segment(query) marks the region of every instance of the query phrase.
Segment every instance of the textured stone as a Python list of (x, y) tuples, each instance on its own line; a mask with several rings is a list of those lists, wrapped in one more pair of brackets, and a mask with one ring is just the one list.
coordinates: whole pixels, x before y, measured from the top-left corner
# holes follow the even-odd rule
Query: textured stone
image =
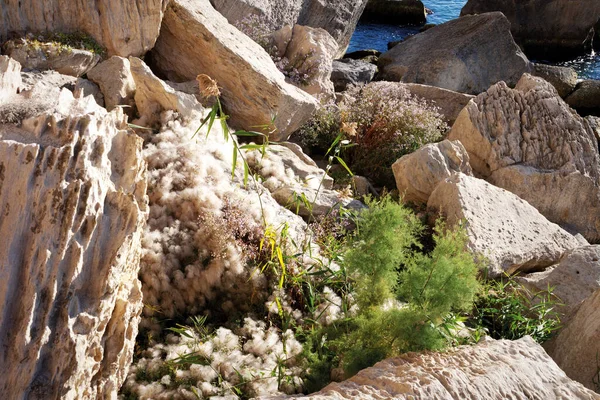
[[(198, 74), (206, 74), (217, 81), (222, 93), (222, 101), (230, 117), (229, 121), (234, 127), (249, 130), (256, 130), (263, 126), (271, 126), (273, 116), (276, 131), (271, 133), (272, 139), (277, 140), (285, 139), (309, 119), (316, 106), (316, 99), (284, 81), (284, 76), (277, 68), (267, 53), (261, 47), (228, 23), (226, 19), (213, 9), (208, 0), (172, 0), (166, 12), (160, 37), (152, 54), (157, 67), (170, 79), (176, 81), (194, 80)], [(268, 134), (272, 129), (262, 129)]]
[(418, 150), (402, 157), (392, 165), (397, 188), (405, 202), (422, 203), (427, 203), (429, 197), (439, 183), (450, 176), (455, 172), (461, 172), (472, 176), (472, 172), (469, 162), (469, 157), (465, 149), (459, 141), (445, 140), (439, 143), (425, 145)]
[(600, 246), (585, 246), (566, 252), (557, 265), (553, 266), (542, 272), (525, 275), (516, 279), (537, 291), (545, 291), (550, 287), (554, 288), (553, 294), (559, 297), (561, 303), (555, 307), (562, 313), (561, 321), (564, 325), (571, 318), (582, 302), (600, 288)]
[(7, 41), (3, 46), (4, 53), (19, 62), (23, 69), (43, 71), (48, 70), (54, 70), (61, 74), (79, 77), (85, 74), (98, 63), (100, 57), (92, 52), (85, 50), (66, 48), (60, 44), (54, 42), (35, 44), (29, 41), (22, 39)]
[[(125, 117), (119, 112), (108, 113), (97, 105), (91, 97), (75, 99), (69, 90), (54, 88), (50, 94), (53, 100), (35, 100), (36, 90), (22, 92), (23, 101), (11, 103), (13, 107), (29, 107), (17, 125), (10, 124), (0, 125), (0, 245), (0, 354), (0, 363), (3, 367), (0, 383), (0, 392), (5, 399), (82, 399), (115, 398), (131, 363), (142, 304), (141, 288), (138, 279), (142, 232), (147, 216), (145, 163), (141, 154), (142, 140), (128, 129)], [(37, 101), (38, 105), (53, 105), (29, 116), (33, 109), (30, 104)]]
[(18, 90), (22, 83), (21, 74), (20, 76), (21, 67), (19, 63), (12, 59), (6, 56), (0, 56), (0, 105), (7, 101), (12, 97), (16, 95)]
[(598, 359), (600, 352), (600, 290), (598, 290), (582, 304), (574, 317), (559, 334), (547, 351), (563, 371), (571, 378), (594, 390), (599, 390), (598, 385), (599, 374)]
[(216, 9), (231, 23), (237, 25), (250, 15), (255, 15), (267, 25), (271, 25), (278, 29), (286, 25), (293, 25), (297, 24), (317, 28), (322, 28), (328, 31), (339, 44), (339, 50), (335, 57), (342, 57), (349, 43), (358, 21), (366, 5), (367, 0), (291, 0), (287, 1), (273, 0), (210, 0)]
[(79, 97), (92, 96), (98, 105), (105, 108), (104, 97), (98, 85), (91, 81), (86, 79), (81, 78), (77, 78), (74, 88), (74, 96)]
[(500, 13), (489, 13), (483, 15), (463, 17), (429, 29), (395, 46), (379, 58), (378, 64), (382, 79), (429, 85), (470, 94), (477, 94), (486, 90), (494, 83), (504, 81), (513, 87), (524, 72), (530, 72), (531, 64), (512, 39), (509, 21)]
[(547, 220), (532, 206), (508, 191), (496, 187), (483, 180), (458, 173), (438, 184), (429, 198), (428, 209), (442, 214), (450, 225), (457, 225), (463, 221), (469, 240), (468, 246), (473, 251), (486, 257), (489, 262), (489, 276), (494, 277), (517, 272), (539, 271), (558, 262), (565, 251), (579, 247), (579, 242), (575, 237)]
[(119, 106), (125, 106), (125, 113), (133, 115), (135, 103), (134, 97), (135, 89), (135, 82), (131, 73), (129, 60), (118, 56), (114, 56), (99, 64), (86, 74), (89, 79), (98, 84), (103, 94), (106, 108), (110, 111)]
[[(478, 14), (495, 11), (500, 11), (507, 17), (511, 24), (511, 31), (516, 40), (525, 50), (527, 54), (538, 59), (567, 58), (590, 50), (594, 34), (593, 28), (597, 25), (600, 18), (600, 3), (596, 0), (530, 0), (526, 1), (518, 0), (469, 0), (462, 10), (460, 15), (471, 14)], [(600, 36), (596, 27), (596, 45), (598, 44), (597, 40)]]
[(594, 243), (600, 241), (600, 158), (597, 141), (588, 121), (573, 112), (548, 83), (541, 81), (540, 86), (535, 86), (531, 77), (525, 76), (516, 90), (510, 89), (502, 82), (495, 85), (468, 104), (460, 114), (448, 136), (452, 140), (460, 140), (469, 154), (471, 165), (476, 175), (488, 180), (492, 183), (514, 193), (534, 206), (547, 218), (571, 231), (580, 233), (589, 241)]
[(420, 25), (426, 23), (426, 10), (424, 5), (421, 0), (369, 0), (365, 9), (361, 17), (364, 20), (375, 21), (380, 23), (401, 24), (409, 24)]
[(552, 84), (556, 89), (561, 97), (564, 98), (574, 91), (574, 90), (577, 85), (577, 81), (578, 77), (577, 73), (573, 68), (556, 66), (543, 64), (539, 64), (535, 63), (532, 73), (536, 76), (540, 77)]
[(539, 399), (550, 400), (573, 399), (598, 400), (600, 396), (567, 377), (545, 352), (543, 348), (528, 337), (516, 341), (487, 339), (474, 346), (463, 346), (443, 352), (409, 353), (399, 357), (386, 360), (360, 372), (355, 376), (341, 383), (333, 383), (313, 395), (294, 397), (298, 399), (314, 400), (343, 399), (369, 400), (382, 399), (409, 399), (413, 400), (446, 399), (464, 400), (513, 399), (518, 400)]
[(289, 81), (293, 84), (309, 94), (316, 96), (322, 95), (329, 98), (334, 96), (334, 87), (331, 79), (333, 58), (338, 51), (338, 45), (334, 38), (325, 30), (320, 28), (315, 28), (299, 25), (287, 26), (272, 34), (276, 39), (277, 56), (286, 60), (289, 68), (294, 68), (299, 75), (303, 75), (307, 77), (299, 82)]
[(159, 33), (164, 8), (169, 0), (126, 1), (122, 0), (81, 0), (75, 4), (70, 0), (22, 0), (20, 1), (4, 1), (0, 3), (0, 40), (5, 40), (10, 33), (46, 32), (84, 32), (90, 35), (112, 55), (129, 56), (140, 56), (152, 48)]
[(340, 92), (345, 90), (349, 85), (366, 84), (371, 82), (377, 71), (377, 67), (370, 63), (364, 61), (351, 59), (352, 58), (346, 58), (333, 61), (333, 68), (331, 76), (331, 79), (334, 85), (335, 91)]

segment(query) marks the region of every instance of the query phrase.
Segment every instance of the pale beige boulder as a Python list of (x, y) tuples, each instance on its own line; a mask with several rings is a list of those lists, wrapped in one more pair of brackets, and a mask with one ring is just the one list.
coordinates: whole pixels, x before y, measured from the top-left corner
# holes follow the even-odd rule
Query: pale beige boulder
[(474, 252), (487, 258), (489, 276), (494, 277), (521, 272), (541, 270), (556, 263), (566, 251), (581, 246), (575, 237), (549, 221), (527, 202), (507, 191), (494, 186), (483, 180), (457, 172), (451, 177), (439, 183), (430, 196), (427, 205), (430, 211), (442, 214), (450, 226), (463, 225), (468, 236), (468, 247)]
[(596, 291), (600, 289), (600, 246), (584, 246), (569, 251), (564, 254), (559, 263), (541, 272), (527, 274), (517, 278), (522, 283), (531, 288), (535, 292), (545, 291), (553, 287), (553, 295), (558, 297), (559, 303), (556, 307), (562, 315), (561, 322), (565, 323), (572, 318), (581, 303), (589, 297)]
[[(5, 399), (83, 399), (116, 398), (132, 360), (140, 315), (143, 306), (141, 288), (138, 278), (142, 232), (147, 217), (146, 166), (142, 156), (142, 140), (128, 129), (124, 115), (120, 112), (108, 113), (97, 105), (91, 96), (76, 100), (68, 90), (55, 88), (48, 94), (48, 88), (38, 93), (34, 88), (18, 96), (23, 98), (21, 102), (11, 102), (14, 108), (27, 107), (18, 123), (0, 125), (0, 252), (0, 358), (0, 392)], [(30, 106), (45, 93), (54, 99), (36, 102), (42, 109), (35, 109)]]
[(7, 102), (10, 98), (15, 96), (22, 83), (20, 72), (21, 72), (21, 67), (19, 63), (7, 56), (0, 56), (0, 104)]
[(109, 112), (119, 105), (125, 107), (125, 113), (133, 115), (135, 103), (134, 97), (135, 91), (135, 82), (131, 73), (130, 61), (126, 58), (114, 56), (100, 63), (87, 73), (88, 79), (98, 84), (104, 97), (105, 105)]
[(422, 203), (426, 204), (431, 194), (439, 183), (456, 172), (461, 172), (472, 176), (472, 172), (469, 162), (469, 157), (465, 149), (459, 141), (445, 140), (439, 143), (429, 144), (410, 154), (404, 156), (397, 160), (392, 166), (397, 188), (404, 202)]
[(274, 0), (212, 0), (215, 9), (225, 16), (229, 22), (237, 26), (246, 19), (253, 16), (267, 27), (274, 27), (274, 30), (279, 29), (286, 25), (301, 25), (325, 29), (338, 42), (339, 48), (335, 58), (342, 57), (348, 47), (352, 35), (367, 3), (367, 0), (290, 0), (286, 1)]
[(437, 108), (443, 120), (451, 127), (462, 110), (475, 96), (437, 87), (413, 83), (401, 84), (414, 96), (425, 100), (433, 106)]
[(600, 290), (597, 290), (594, 294), (585, 300), (573, 318), (564, 328), (553, 342), (548, 352), (561, 369), (571, 378), (581, 383), (589, 389), (600, 391), (598, 385), (599, 381), (600, 335)]
[(163, 72), (169, 80), (184, 81), (194, 80), (198, 74), (207, 74), (218, 83), (221, 90), (223, 103), (230, 118), (229, 122), (233, 127), (248, 130), (260, 130), (271, 135), (272, 140), (284, 140), (309, 119), (316, 106), (316, 99), (285, 81), (283, 74), (279, 71), (265, 50), (230, 24), (213, 8), (208, 0), (172, 0), (169, 5), (164, 18), (161, 34), (153, 51), (153, 58), (157, 68)]
[(525, 75), (514, 90), (502, 82), (498, 83), (469, 103), (460, 114), (447, 138), (453, 140), (460, 140), (469, 154), (470, 162), (476, 176), (483, 177), (491, 183), (514, 193), (534, 206), (547, 218), (571, 231), (580, 233), (589, 241), (593, 243), (600, 241), (600, 158), (597, 141), (589, 122), (573, 111), (558, 95), (554, 87), (539, 78)]
[(333, 66), (333, 61), (338, 50), (338, 44), (328, 32), (321, 28), (315, 28), (299, 25), (287, 26), (273, 33), (272, 37), (278, 62), (283, 69), (291, 72), (288, 81), (309, 94), (331, 99), (334, 95), (334, 87), (331, 77)]
[(116, 0), (85, 0), (74, 3), (70, 0), (22, 0), (17, 2), (13, 1), (5, 1), (0, 4), (0, 40), (5, 40), (9, 34), (14, 33), (24, 34), (30, 32), (58, 32), (63, 33), (84, 32), (92, 36), (99, 44), (107, 49), (109, 55), (118, 55), (126, 57), (131, 55), (139, 56), (150, 50), (153, 46), (159, 33), (163, 12), (169, 0), (124, 1)]
[(515, 341), (486, 339), (474, 346), (462, 346), (442, 352), (409, 353), (396, 358), (388, 359), (362, 371), (353, 377), (341, 383), (333, 383), (313, 395), (294, 397), (298, 399), (325, 400), (353, 399), (358, 400), (392, 399), (421, 400), (440, 399), (471, 400), (508, 399), (524, 400), (529, 399), (560, 400), (567, 399), (598, 400), (600, 396), (571, 379), (554, 363), (541, 346), (527, 336)]

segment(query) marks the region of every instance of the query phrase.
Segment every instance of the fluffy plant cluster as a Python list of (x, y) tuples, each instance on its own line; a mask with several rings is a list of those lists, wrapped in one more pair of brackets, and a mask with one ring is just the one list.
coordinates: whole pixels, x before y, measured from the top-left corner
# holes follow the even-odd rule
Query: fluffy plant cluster
[(304, 147), (319, 152), (324, 152), (341, 131), (347, 139), (357, 145), (345, 152), (344, 158), (354, 172), (369, 177), (376, 183), (383, 186), (393, 187), (394, 182), (391, 166), (400, 156), (413, 152), (425, 144), (440, 140), (447, 128), (436, 108), (423, 100), (411, 95), (401, 84), (390, 82), (374, 82), (361, 86), (354, 86), (347, 90), (338, 105), (329, 104), (315, 114), (312, 120), (298, 131), (298, 138)]

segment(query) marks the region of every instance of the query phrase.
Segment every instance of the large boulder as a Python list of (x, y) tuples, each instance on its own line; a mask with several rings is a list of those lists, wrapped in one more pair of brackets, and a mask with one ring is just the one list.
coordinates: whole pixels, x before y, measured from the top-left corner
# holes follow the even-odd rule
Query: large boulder
[(572, 379), (593, 390), (599, 391), (600, 365), (600, 290), (598, 290), (582, 304), (574, 317), (559, 334), (549, 347), (548, 352), (561, 369)]
[(399, 25), (402, 24), (409, 24), (420, 25), (426, 23), (426, 10), (422, 0), (369, 0), (363, 13), (361, 19), (383, 23), (387, 23)]
[[(284, 75), (279, 71), (265, 50), (234, 27), (210, 5), (209, 0), (172, 0), (167, 8), (160, 36), (152, 53), (156, 67), (170, 79), (176, 81), (187, 81), (196, 79), (198, 74), (206, 74), (217, 81), (222, 93), (222, 99), (227, 112), (231, 117), (229, 121), (234, 127), (249, 130), (257, 130), (266, 127), (265, 132), (271, 133), (271, 139), (278, 140), (285, 139), (309, 119), (316, 106), (316, 99), (285, 81)], [(275, 129), (273, 133), (273, 116)]]
[(22, 83), (20, 72), (21, 72), (21, 67), (19, 63), (12, 59), (6, 56), (0, 56), (0, 104), (7, 102), (12, 97), (16, 95), (18, 90)]
[(382, 79), (429, 85), (464, 93), (477, 94), (486, 90), (494, 83), (504, 81), (514, 87), (522, 74), (531, 70), (531, 64), (515, 43), (510, 33), (510, 25), (507, 19), (499, 12), (474, 16), (463, 17), (429, 29), (395, 46), (379, 58), (378, 64)]
[(3, 1), (0, 5), (0, 41), (6, 40), (9, 34), (17, 33), (24, 34), (28, 32), (52, 32), (71, 33), (84, 32), (92, 36), (99, 44), (107, 49), (109, 55), (118, 55), (126, 57), (131, 55), (140, 56), (152, 48), (159, 33), (163, 12), (169, 0), (148, 0), (141, 2), (110, 0), (81, 0), (75, 6), (71, 0), (23, 0), (18, 2), (12, 1)]
[(427, 203), (429, 197), (439, 183), (449, 177), (456, 172), (461, 172), (468, 175), (472, 175), (468, 154), (460, 142), (445, 140), (439, 143), (429, 144), (412, 153), (402, 157), (392, 165), (397, 188), (404, 201), (416, 203)]
[(534, 63), (533, 75), (540, 77), (553, 85), (562, 98), (566, 97), (574, 91), (577, 85), (578, 77), (577, 72), (572, 68), (544, 64)]
[(595, 292), (600, 289), (600, 246), (585, 246), (566, 252), (558, 264), (549, 268), (542, 272), (528, 274), (518, 278), (520, 282), (535, 290), (534, 292), (544, 291), (554, 287), (553, 294), (560, 299), (557, 308), (562, 314), (561, 321), (564, 323), (572, 317), (581, 303)]
[[(66, 88), (38, 91), (34, 89), (13, 96), (10, 103), (0, 105), (0, 119), (4, 119), (7, 105), (14, 114), (16, 108), (22, 108), (18, 124), (0, 124), (0, 238), (0, 348), (0, 364), (3, 368), (0, 384), (0, 392), (5, 399), (42, 399), (51, 398), (82, 399), (115, 398), (132, 360), (142, 303), (141, 287), (138, 279), (142, 232), (147, 218), (146, 165), (142, 157), (142, 140), (128, 129), (126, 119), (120, 110), (110, 113), (96, 105), (92, 97), (77, 99)], [(36, 99), (46, 93), (47, 100)]]
[(515, 90), (511, 89), (503, 82), (498, 83), (469, 103), (461, 113), (448, 136), (452, 140), (460, 140), (469, 154), (471, 165), (476, 175), (482, 177), (495, 185), (511, 191), (538, 209), (546, 218), (572, 231), (580, 233), (590, 242), (600, 242), (600, 159), (597, 142), (589, 122), (575, 113), (558, 95), (553, 87), (543, 80), (525, 75)]
[(463, 223), (469, 239), (468, 245), (471, 250), (487, 258), (488, 262), (488, 275), (494, 277), (521, 272), (538, 271), (556, 263), (566, 251), (581, 246), (576, 238), (556, 225), (548, 221), (530, 204), (507, 191), (492, 185), (483, 180), (460, 173), (458, 173), (438, 184), (430, 196), (427, 205), (429, 210), (443, 215), (450, 226), (455, 226)]
[(507, 17), (511, 24), (511, 30), (515, 39), (525, 50), (527, 54), (538, 59), (567, 58), (589, 51), (594, 40), (594, 33), (598, 35), (597, 25), (600, 18), (600, 3), (596, 0), (531, 0), (527, 1), (517, 0), (469, 0), (462, 10), (461, 15), (485, 13), (495, 11), (501, 11)]
[(126, 113), (133, 115), (135, 104), (134, 98), (135, 90), (135, 82), (132, 75), (129, 60), (126, 58), (114, 56), (100, 63), (87, 73), (88, 79), (98, 84), (102, 92), (107, 110), (111, 111), (118, 106), (124, 106)]
[(266, 26), (273, 26), (276, 30), (286, 25), (293, 25), (298, 24), (327, 30), (339, 44), (339, 49), (335, 57), (342, 57), (347, 48), (358, 21), (367, 3), (367, 0), (292, 0), (288, 1), (272, 0), (210, 0), (216, 9), (231, 23), (237, 25), (253, 14)]
[(575, 109), (581, 114), (591, 114), (600, 115), (600, 80), (585, 80), (578, 83), (574, 90), (565, 100), (571, 107)]
[(343, 58), (345, 59), (334, 60), (333, 63), (331, 77), (336, 92), (342, 92), (346, 90), (349, 85), (367, 84), (372, 81), (377, 71), (377, 66), (364, 61), (351, 59), (352, 58)]
[(332, 98), (334, 94), (334, 87), (331, 79), (333, 59), (338, 51), (338, 45), (331, 35), (325, 30), (320, 28), (315, 28), (299, 25), (287, 26), (272, 34), (275, 45), (276, 56), (281, 67), (288, 76), (288, 81), (308, 93), (317, 97)]
[(600, 396), (569, 378), (546, 353), (543, 348), (529, 337), (525, 337), (516, 341), (487, 339), (474, 346), (463, 346), (443, 352), (408, 353), (399, 357), (386, 360), (360, 372), (355, 376), (341, 383), (333, 383), (313, 395), (294, 397), (298, 399), (330, 400), (356, 399), (360, 400), (389, 399), (471, 399), (475, 400), (492, 399), (527, 399), (531, 398), (548, 400), (573, 399), (598, 400)]

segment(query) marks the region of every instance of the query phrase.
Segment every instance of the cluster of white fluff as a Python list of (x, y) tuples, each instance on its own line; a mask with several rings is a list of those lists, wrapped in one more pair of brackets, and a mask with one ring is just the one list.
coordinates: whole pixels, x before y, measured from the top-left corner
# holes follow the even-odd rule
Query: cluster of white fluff
[[(210, 312), (241, 311), (250, 304), (249, 298), (261, 302), (260, 294), (265, 294), (267, 287), (264, 275), (253, 271), (248, 265), (245, 250), (231, 233), (242, 225), (249, 235), (260, 236), (264, 218), (271, 226), (278, 228), (285, 223), (290, 227), (289, 233), (297, 243), (302, 243), (306, 227), (301, 218), (278, 205), (264, 188), (251, 184), (249, 189), (243, 188), (240, 176), (233, 181), (231, 175), (233, 147), (231, 140), (225, 140), (221, 130), (215, 126), (207, 137), (205, 130), (192, 138), (201, 120), (185, 124), (175, 119), (171, 113), (165, 113), (162, 130), (157, 134), (148, 135), (144, 154), (148, 163), (150, 208), (150, 216), (144, 236), (140, 277), (142, 281), (146, 316), (155, 315), (160, 318), (171, 318), (178, 315), (197, 315), (206, 310), (207, 303), (211, 303)], [(231, 222), (232, 207), (237, 208), (238, 220)], [(259, 193), (262, 199), (262, 209), (259, 200)]]
[[(303, 383), (299, 377), (302, 372), (298, 357), (302, 351), (302, 346), (295, 338), (291, 330), (282, 333), (276, 328), (267, 326), (264, 322), (246, 318), (243, 326), (234, 332), (223, 327), (219, 328), (207, 338), (199, 337), (196, 332), (189, 330), (185, 336), (169, 335), (165, 344), (157, 344), (143, 352), (143, 357), (131, 366), (124, 390), (143, 399), (197, 399), (197, 394), (203, 397), (224, 396), (228, 398), (237, 398), (237, 389), (246, 394), (252, 396), (291, 394), (301, 391)], [(164, 367), (170, 362), (176, 361), (183, 355), (193, 353), (197, 355), (206, 362), (180, 367), (174, 372)], [(145, 382), (143, 376), (152, 376), (156, 378), (153, 382)]]

